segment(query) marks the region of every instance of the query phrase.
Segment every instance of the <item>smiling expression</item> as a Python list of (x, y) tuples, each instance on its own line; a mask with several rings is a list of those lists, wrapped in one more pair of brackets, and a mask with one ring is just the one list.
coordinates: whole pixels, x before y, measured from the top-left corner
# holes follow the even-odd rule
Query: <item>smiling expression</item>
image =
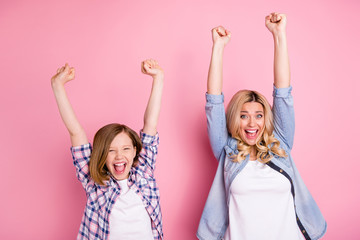
[(134, 161), (134, 157), (136, 156), (136, 147), (134, 147), (131, 139), (125, 132), (121, 132), (114, 138), (110, 145), (109, 151), (106, 160), (106, 166), (108, 170), (111, 174), (116, 180), (123, 180), (128, 178), (130, 170), (132, 166)]
[(261, 133), (264, 127), (265, 122), (264, 117), (264, 111), (263, 107), (260, 103), (256, 102), (248, 102), (244, 104), (243, 105), (240, 114), (240, 136), (243, 141), (247, 144), (253, 147), (256, 143), (256, 141)]

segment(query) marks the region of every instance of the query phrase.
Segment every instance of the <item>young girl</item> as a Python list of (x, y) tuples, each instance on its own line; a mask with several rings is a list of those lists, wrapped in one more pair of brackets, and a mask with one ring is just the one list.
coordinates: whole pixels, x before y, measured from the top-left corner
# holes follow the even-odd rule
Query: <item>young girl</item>
[(201, 219), (197, 234), (198, 238), (202, 240), (222, 239), (231, 240), (284, 240), (317, 239), (323, 236), (326, 230), (326, 223), (319, 209), (302, 180), (296, 168), (290, 153), (293, 146), (294, 132), (294, 117), (293, 100), (291, 95), (290, 76), (286, 37), (286, 15), (273, 13), (265, 18), (266, 26), (273, 36), (274, 42), (274, 100), (272, 110), (265, 97), (255, 91), (243, 90), (235, 94), (229, 103), (226, 114), (223, 105), (224, 97), (222, 93), (222, 60), (224, 47), (229, 41), (231, 35), (229, 31), (220, 26), (212, 30), (213, 46), (207, 86), (206, 102), (206, 111), (208, 123), (208, 132), (212, 150), (219, 163), (215, 178), (208, 197)]
[(155, 163), (159, 141), (159, 137), (156, 129), (160, 110), (163, 82), (163, 71), (155, 60), (147, 60), (142, 63), (141, 71), (145, 74), (152, 76), (153, 82), (150, 96), (144, 116), (144, 125), (139, 137), (133, 130), (126, 126), (119, 124), (110, 124), (103, 127), (96, 133), (92, 147), (88, 140), (84, 130), (77, 119), (66, 94), (64, 86), (67, 82), (73, 80), (75, 76), (75, 70), (67, 64), (57, 70), (56, 74), (51, 79), (52, 88), (54, 93), (61, 117), (70, 134), (72, 146), (71, 150), (78, 178), (86, 191), (87, 201), (77, 239), (101, 239), (144, 240), (163, 239), (162, 218), (159, 202), (159, 192), (154, 175)]

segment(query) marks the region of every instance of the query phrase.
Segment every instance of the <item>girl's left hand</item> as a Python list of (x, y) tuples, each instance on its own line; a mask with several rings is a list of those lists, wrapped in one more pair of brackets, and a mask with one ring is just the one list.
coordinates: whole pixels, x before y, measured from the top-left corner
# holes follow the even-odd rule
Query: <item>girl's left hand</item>
[(142, 73), (152, 76), (153, 78), (155, 77), (159, 77), (164, 75), (163, 70), (159, 65), (157, 61), (153, 59), (147, 59), (141, 63), (141, 69)]
[(71, 68), (66, 62), (65, 66), (58, 68), (57, 73), (51, 78), (51, 82), (53, 86), (61, 84), (62, 85), (64, 85), (69, 81), (73, 80), (75, 77), (75, 70), (72, 66)]
[(265, 24), (269, 31), (274, 35), (281, 33), (285, 33), (286, 29), (286, 25), (287, 21), (286, 16), (285, 14), (277, 13), (271, 13), (271, 14), (265, 17)]

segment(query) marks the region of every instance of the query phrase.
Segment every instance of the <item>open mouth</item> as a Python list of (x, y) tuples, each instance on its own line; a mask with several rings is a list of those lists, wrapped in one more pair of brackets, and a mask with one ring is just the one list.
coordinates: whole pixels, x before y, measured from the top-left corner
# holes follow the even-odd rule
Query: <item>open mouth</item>
[(255, 129), (253, 130), (248, 129), (250, 130), (245, 130), (246, 136), (247, 138), (252, 139), (256, 138), (258, 132), (259, 131)]
[(118, 163), (114, 164), (114, 168), (116, 173), (118, 174), (122, 174), (125, 170), (127, 164), (124, 162), (122, 163)]

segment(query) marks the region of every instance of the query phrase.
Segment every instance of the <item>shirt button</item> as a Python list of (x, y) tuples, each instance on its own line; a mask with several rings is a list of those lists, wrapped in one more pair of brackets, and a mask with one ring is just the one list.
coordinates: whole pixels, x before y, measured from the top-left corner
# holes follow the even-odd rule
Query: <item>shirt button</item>
[(307, 231), (303, 230), (302, 229), (302, 233), (305, 233)]

